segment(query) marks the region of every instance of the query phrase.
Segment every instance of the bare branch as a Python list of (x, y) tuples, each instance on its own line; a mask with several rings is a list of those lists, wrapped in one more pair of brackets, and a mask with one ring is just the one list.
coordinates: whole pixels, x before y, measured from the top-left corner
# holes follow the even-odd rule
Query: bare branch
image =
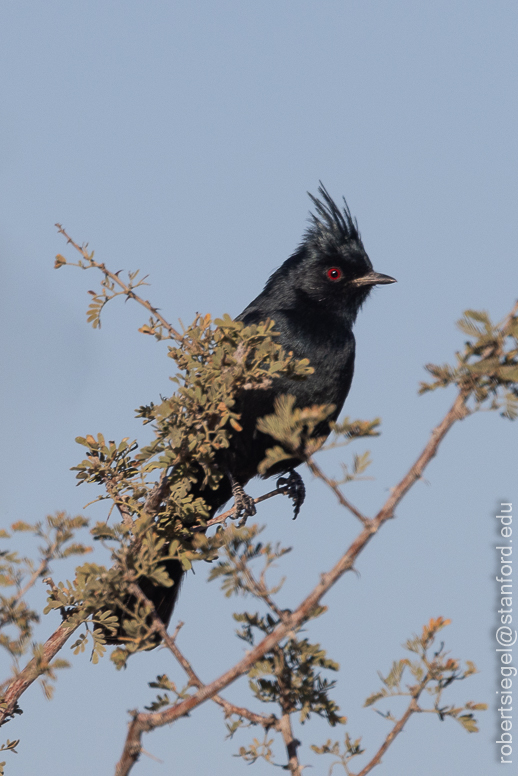
[(374, 756), (360, 772), (354, 776), (366, 776), (376, 765), (380, 764), (383, 756), (389, 747), (393, 742), (397, 736), (403, 729), (413, 713), (420, 712), (421, 710), (417, 702), (420, 695), (423, 691), (430, 678), (428, 673), (412, 694), (412, 698), (408, 707), (403, 715), (395, 724)]
[(393, 490), (388, 500), (378, 513), (375, 518), (365, 521), (363, 529), (329, 573), (322, 574), (320, 581), (294, 612), (286, 615), (273, 631), (246, 654), (244, 658), (217, 679), (207, 685), (203, 685), (194, 695), (162, 711), (150, 713), (135, 713), (131, 724), (123, 754), (116, 770), (116, 776), (127, 776), (140, 751), (142, 734), (156, 728), (170, 723), (187, 714), (194, 708), (218, 694), (220, 690), (228, 686), (241, 676), (249, 671), (252, 666), (291, 632), (297, 630), (309, 617), (327, 591), (348, 571), (352, 569), (357, 558), (366, 546), (374, 534), (378, 532), (383, 523), (392, 518), (396, 507), (415, 482), (420, 479), (426, 466), (435, 455), (441, 441), (455, 422), (469, 414), (465, 404), (469, 395), (460, 393), (449, 411), (439, 425), (433, 430), (429, 441), (422, 453), (407, 474)]
[(293, 776), (302, 776), (302, 769), (299, 763), (297, 751), (300, 745), (300, 741), (293, 736), (293, 732), (291, 724), (291, 714), (294, 709), (292, 701), (290, 697), (290, 687), (285, 678), (286, 665), (283, 650), (277, 645), (273, 650), (275, 655), (277, 667), (275, 672), (280, 693), (280, 703), (282, 711), (282, 716), (278, 728), (281, 734), (286, 748), (288, 759), (288, 763), (287, 768)]
[(470, 414), (466, 404), (469, 394), (461, 391), (457, 396), (452, 406), (440, 424), (432, 431), (430, 439), (423, 451), (414, 464), (396, 487), (392, 489), (391, 495), (373, 520), (377, 529), (385, 521), (393, 516), (395, 508), (410, 489), (421, 477), (430, 460), (436, 455), (439, 445), (449, 430), (457, 420), (461, 420)]
[[(198, 685), (200, 690), (191, 697), (163, 711), (147, 714), (135, 713), (130, 729), (123, 756), (118, 766), (117, 774), (122, 776), (128, 773), (139, 752), (142, 733), (174, 721), (205, 701), (212, 698), (242, 675), (248, 672), (254, 663), (261, 658), (292, 631), (300, 627), (319, 603), (321, 599), (342, 575), (353, 568), (355, 560), (384, 522), (392, 517), (396, 507), (415, 482), (420, 479), (427, 465), (435, 455), (441, 441), (454, 423), (469, 414), (466, 404), (468, 395), (460, 393), (443, 420), (433, 431), (427, 445), (407, 474), (393, 490), (389, 498), (373, 520), (366, 520), (364, 528), (330, 572), (323, 574), (319, 583), (294, 612), (286, 616), (281, 623), (239, 662), (217, 679), (207, 685)], [(12, 714), (20, 697), (41, 673), (41, 662), (33, 658), (14, 679), (9, 686), (0, 708), (0, 725), (4, 723)], [(45, 643), (43, 651), (43, 662), (47, 665), (60, 650), (74, 630), (63, 623)], [(256, 503), (278, 494), (281, 490), (275, 490), (257, 499)], [(234, 510), (229, 510), (226, 516), (230, 516)], [(135, 757), (135, 747), (138, 743), (138, 751)], [(258, 724), (265, 724), (262, 719)]]
[[(180, 664), (188, 676), (191, 684), (196, 687), (201, 688), (205, 686), (203, 682), (197, 675), (189, 662), (181, 652), (176, 644), (176, 638), (180, 630), (184, 623), (180, 621), (172, 637), (168, 634), (165, 626), (158, 616), (151, 601), (147, 598), (137, 585), (133, 584), (129, 589), (139, 600), (152, 608), (152, 617), (154, 628), (159, 632), (163, 639), (165, 644)], [(243, 717), (255, 724), (259, 724), (266, 728), (270, 728), (275, 726), (277, 722), (277, 718), (273, 714), (268, 716), (254, 713), (244, 708), (236, 706), (218, 695), (213, 695), (212, 700), (222, 707), (225, 711), (225, 716), (229, 716), (235, 714)]]
[(49, 638), (45, 643), (42, 656), (38, 659), (34, 658), (29, 662), (23, 670), (19, 672), (10, 684), (5, 695), (0, 702), (0, 725), (4, 724), (13, 714), (16, 708), (18, 700), (27, 689), (42, 673), (42, 666), (47, 667), (50, 662), (61, 649), (72, 634), (76, 628), (70, 628), (65, 621), (59, 627)]
[(130, 762), (127, 755), (135, 751), (136, 746), (140, 747), (141, 734), (160, 726), (166, 725), (187, 714), (194, 708), (211, 698), (238, 678), (249, 671), (252, 666), (292, 631), (298, 629), (307, 619), (318, 604), (321, 598), (344, 573), (352, 568), (356, 558), (376, 530), (369, 527), (364, 529), (347, 551), (329, 573), (322, 575), (320, 582), (293, 613), (289, 614), (282, 622), (255, 647), (248, 652), (243, 659), (213, 682), (204, 686), (192, 696), (161, 712), (135, 714), (129, 732), (123, 757), (117, 767), (116, 776), (126, 776), (134, 762), (135, 758)]
[[(235, 505), (233, 507), (227, 510), (223, 513), (209, 520), (203, 526), (195, 527), (192, 531), (197, 532), (205, 531), (210, 526), (218, 524), (225, 523), (228, 518), (233, 519), (237, 518)], [(258, 497), (253, 500), (254, 504), (258, 504), (275, 496), (288, 494), (289, 486), (281, 486)]]
[(89, 254), (85, 247), (79, 245), (71, 238), (60, 224), (55, 224), (59, 233), (63, 235), (72, 246), (80, 253), (84, 260), (88, 262), (89, 267), (95, 268), (99, 269), (102, 273), (118, 286), (127, 297), (133, 299), (149, 311), (160, 323), (164, 329), (168, 332), (172, 339), (181, 340), (182, 336), (173, 327), (148, 300), (145, 300), (137, 294), (130, 286), (120, 279), (118, 274), (112, 272), (106, 268), (105, 264), (94, 261), (93, 254)]
[[(52, 557), (54, 552), (57, 547), (57, 543), (54, 543), (44, 555), (40, 561), (39, 565), (34, 570), (26, 583), (9, 602), (10, 611), (13, 611), (16, 606), (30, 589), (32, 588), (40, 576), (44, 574)], [(12, 622), (9, 617), (2, 617), (0, 620), (0, 628)]]
[(124, 525), (127, 529), (131, 531), (133, 527), (133, 520), (131, 511), (122, 498), (118, 494), (114, 481), (107, 480), (105, 483), (106, 490), (112, 499), (120, 514)]
[(279, 723), (279, 727), (278, 728), (282, 736), (288, 755), (288, 769), (292, 776), (302, 776), (302, 767), (301, 767), (298, 759), (297, 750), (300, 745), (300, 741), (298, 739), (294, 738), (291, 723), (291, 718), (289, 713), (284, 713)]
[(340, 504), (346, 508), (354, 515), (365, 525), (369, 520), (355, 507), (346, 499), (339, 487), (335, 481), (327, 477), (316, 463), (312, 457), (307, 461), (307, 465), (315, 476), (323, 481), (336, 495)]
[(169, 482), (168, 469), (164, 469), (160, 477), (159, 481), (149, 494), (146, 499), (143, 510), (144, 513), (150, 515), (154, 515), (165, 497), (169, 489)]
[[(183, 668), (189, 678), (189, 683), (199, 689), (205, 688), (205, 686), (188, 661), (178, 648), (175, 641), (183, 623), (179, 623), (173, 636), (169, 635), (165, 626), (156, 613), (152, 603), (136, 584), (131, 584), (128, 591), (141, 601), (150, 607), (154, 630), (160, 633), (166, 645)], [(115, 776), (126, 776), (143, 751), (141, 743), (141, 732), (138, 725), (139, 717), (144, 716), (135, 712), (129, 729), (121, 759), (116, 767)], [(267, 729), (274, 727), (279, 728), (279, 720), (273, 714), (268, 716), (254, 713), (243, 707), (239, 707), (231, 703), (216, 693), (210, 698), (224, 709), (225, 717), (236, 715), (244, 718)]]

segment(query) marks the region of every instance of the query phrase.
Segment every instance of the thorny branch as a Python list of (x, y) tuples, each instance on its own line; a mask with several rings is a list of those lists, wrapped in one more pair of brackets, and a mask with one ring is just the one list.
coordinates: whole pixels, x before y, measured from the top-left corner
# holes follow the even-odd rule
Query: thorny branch
[[(13, 598), (10, 603), (11, 611), (14, 611), (17, 605), (34, 585), (39, 578), (47, 571), (49, 563), (59, 543), (53, 542), (51, 546), (46, 550), (38, 565), (34, 570), (26, 583)], [(6, 699), (2, 697), (3, 689), (12, 685), (12, 680), (7, 679), (0, 684), (0, 726), (4, 721), (2, 714), (2, 704)], [(12, 622), (6, 615), (0, 619), (0, 628)]]
[[(26, 583), (11, 600), (11, 607), (14, 609), (19, 602), (34, 585), (40, 576), (43, 576), (48, 567), (49, 561), (52, 557), (57, 547), (57, 542), (54, 542), (46, 551), (39, 564), (34, 570)], [(0, 621), (0, 628), (8, 623), (8, 619), (4, 618)]]
[[(292, 632), (300, 628), (319, 604), (324, 595), (346, 572), (352, 570), (357, 558), (385, 522), (394, 516), (394, 511), (406, 493), (421, 476), (431, 459), (435, 456), (441, 441), (456, 421), (464, 418), (469, 412), (465, 405), (469, 394), (459, 393), (452, 406), (444, 418), (432, 432), (426, 447), (408, 472), (393, 490), (386, 502), (374, 518), (365, 520), (363, 529), (331, 570), (323, 574), (317, 585), (293, 612), (287, 614), (274, 630), (252, 649), (236, 664), (214, 681), (202, 687), (192, 696), (162, 711), (150, 713), (134, 713), (121, 759), (116, 767), (116, 776), (127, 776), (138, 757), (142, 747), (141, 741), (143, 733), (170, 723), (187, 714), (203, 702), (210, 699), (250, 670), (252, 666)], [(391, 739), (398, 733), (399, 728)]]
[[(225, 708), (230, 708), (218, 693), (248, 671), (260, 659), (279, 644), (289, 633), (297, 630), (306, 621), (327, 591), (348, 571), (353, 569), (356, 559), (383, 524), (394, 516), (395, 509), (417, 480), (421, 478), (427, 465), (435, 455), (442, 440), (454, 423), (470, 414), (467, 403), (472, 391), (461, 386), (456, 399), (445, 417), (433, 431), (424, 450), (407, 473), (393, 490), (384, 505), (372, 519), (367, 518), (345, 499), (336, 483), (325, 476), (314, 462), (310, 460), (310, 469), (333, 490), (342, 505), (351, 511), (362, 523), (363, 529), (332, 569), (321, 577), (320, 581), (294, 612), (285, 615), (275, 628), (240, 661), (217, 679), (206, 685), (201, 682), (188, 662), (175, 646), (174, 638), (168, 636), (162, 623), (155, 617), (155, 623), (166, 644), (188, 674), (191, 684), (198, 688), (197, 692), (164, 710), (151, 713), (134, 713), (121, 759), (116, 768), (116, 776), (127, 776), (142, 751), (142, 734), (160, 726), (168, 724), (183, 716), (208, 699), (213, 699)], [(121, 293), (143, 305), (175, 340), (182, 338), (151, 304), (137, 295), (130, 284), (126, 284), (102, 264), (95, 262), (90, 254), (71, 239), (62, 227), (58, 225), (59, 230), (82, 256), (88, 267), (95, 267), (121, 289)], [(413, 713), (420, 710), (416, 701), (424, 686), (420, 683), (405, 714), (395, 725), (374, 757), (357, 776), (364, 776), (375, 766)], [(281, 732), (288, 749), (290, 761), (289, 768), (292, 773), (300, 776), (301, 770), (296, 757), (297, 742), (293, 740), (288, 713), (274, 725)], [(503, 334), (511, 324), (518, 308), (518, 302), (499, 328)], [(219, 517), (209, 521), (208, 525), (223, 522), (234, 514), (233, 508)], [(15, 702), (24, 689), (12, 692), (14, 684), (8, 689)], [(256, 503), (277, 494), (277, 490), (256, 499)], [(55, 651), (57, 652), (72, 631), (68, 631)], [(259, 720), (250, 720), (266, 726), (264, 716)], [(29, 669), (29, 664), (16, 681)], [(47, 644), (60, 632), (59, 628)], [(252, 714), (246, 710), (239, 710), (247, 713), (243, 717)]]
[(336, 481), (328, 477), (316, 463), (312, 457), (307, 462), (307, 464), (313, 474), (320, 479), (334, 492), (338, 499), (339, 503), (347, 509), (353, 514), (365, 525), (369, 520), (349, 501), (345, 498)]
[[(183, 624), (181, 621), (176, 628), (173, 637), (169, 635), (165, 626), (158, 616), (151, 601), (145, 596), (138, 585), (134, 584), (129, 587), (129, 592), (152, 609), (151, 616), (154, 629), (159, 632), (166, 646), (171, 652), (189, 677), (189, 684), (200, 689), (206, 686), (197, 675), (189, 662), (176, 645), (176, 638)], [(234, 714), (247, 719), (252, 723), (261, 725), (267, 729), (275, 726), (277, 722), (275, 715), (267, 715), (257, 714), (246, 709), (235, 705), (216, 694), (211, 699), (223, 708), (227, 717)]]
[(380, 763), (383, 756), (396, 737), (401, 732), (413, 713), (422, 711), (418, 706), (417, 701), (421, 693), (424, 689), (428, 680), (428, 675), (419, 685), (413, 694), (412, 699), (404, 714), (395, 724), (374, 756), (360, 772), (355, 776), (366, 776), (374, 767)]
[(290, 713), (287, 712), (282, 715), (278, 728), (282, 736), (288, 755), (288, 768), (292, 776), (302, 776), (302, 772), (303, 768), (300, 765), (297, 753), (297, 750), (300, 745), (300, 741), (293, 736), (293, 732), (291, 724), (291, 718)]
[(373, 527), (373, 532), (377, 530), (385, 521), (393, 516), (395, 508), (417, 480), (421, 478), (426, 467), (432, 458), (436, 455), (439, 445), (447, 433), (456, 421), (464, 419), (469, 413), (466, 403), (470, 395), (461, 392), (457, 396), (452, 406), (440, 424), (433, 429), (431, 436), (425, 448), (414, 464), (396, 487), (392, 489), (391, 494), (380, 511), (370, 523)]
[(287, 751), (288, 759), (288, 768), (292, 776), (302, 776), (302, 769), (299, 762), (297, 751), (300, 745), (300, 741), (294, 737), (291, 722), (291, 714), (294, 709), (290, 697), (290, 689), (285, 680), (284, 673), (286, 666), (283, 651), (278, 646), (274, 648), (274, 653), (281, 669), (277, 671), (277, 677), (280, 693), (280, 704), (282, 711), (282, 716), (278, 728), (282, 736)]
[(127, 284), (119, 278), (119, 273), (113, 273), (107, 269), (104, 263), (96, 262), (93, 257), (93, 253), (88, 253), (87, 249), (87, 245), (81, 246), (74, 241), (60, 224), (55, 224), (58, 232), (64, 236), (69, 244), (71, 244), (81, 255), (87, 263), (87, 268), (97, 268), (108, 278), (120, 288), (122, 293), (128, 298), (133, 299), (143, 306), (158, 320), (161, 325), (169, 334), (172, 339), (181, 340), (182, 338), (180, 334), (160, 313), (149, 301), (144, 299), (135, 293), (131, 285)]
[(418, 703), (420, 697), (433, 677), (433, 667), (429, 665), (429, 669), (417, 684), (409, 688), (411, 697), (410, 703), (401, 718), (397, 720), (376, 753), (360, 772), (353, 776), (366, 776), (374, 767), (380, 763), (384, 754), (400, 732), (401, 732), (410, 718), (415, 713), (420, 713), (427, 710), (421, 708)]
[[(144, 594), (137, 585), (133, 583), (128, 590), (151, 609), (152, 628), (160, 634), (166, 646), (183, 668), (189, 678), (189, 684), (201, 690), (205, 687), (202, 681), (197, 675), (189, 662), (176, 645), (176, 637), (184, 623), (179, 623), (173, 636), (169, 635), (165, 626), (158, 616), (151, 601)], [(234, 715), (247, 719), (252, 723), (260, 725), (266, 729), (275, 728), (280, 730), (280, 721), (273, 715), (268, 715), (257, 714), (245, 708), (236, 706), (216, 693), (210, 697), (214, 702), (222, 707), (226, 717)], [(129, 730), (122, 757), (116, 768), (116, 776), (128, 773), (142, 751), (140, 737), (136, 737), (133, 722)]]
[(49, 638), (44, 645), (42, 655), (39, 659), (34, 658), (27, 664), (23, 670), (19, 672), (10, 684), (5, 695), (0, 702), (0, 725), (4, 724), (16, 711), (18, 699), (41, 674), (43, 668), (47, 667), (54, 657), (58, 653), (75, 630), (75, 628), (70, 628), (65, 621), (59, 627)]
[[(194, 532), (205, 532), (208, 527), (218, 524), (225, 523), (227, 519), (235, 519), (236, 515), (236, 507), (234, 506), (217, 516), (207, 521), (204, 525), (193, 529)], [(289, 494), (289, 486), (281, 486), (263, 495), (253, 499), (254, 504), (257, 504), (269, 499), (280, 494)]]
[[(65, 644), (76, 628), (70, 628), (64, 621), (44, 644), (43, 655), (40, 660), (32, 659), (10, 682), (6, 682), (7, 688), (5, 695), (0, 700), (0, 726), (11, 718), (17, 706), (18, 700), (33, 682), (38, 679), (42, 672), (41, 668), (48, 665)], [(238, 714), (251, 721), (266, 727), (273, 727), (267, 723), (270, 719), (275, 720), (274, 716), (255, 715), (245, 709), (238, 708), (221, 699), (214, 701), (221, 704), (227, 711), (231, 706), (234, 710), (229, 713)], [(144, 507), (145, 511), (154, 511), (164, 496), (164, 491), (167, 486), (165, 472), (159, 482), (148, 498)], [(235, 514), (235, 509), (231, 508), (221, 515), (208, 522), (209, 526), (224, 521)], [(130, 512), (116, 495), (115, 500), (124, 521), (132, 518)], [(287, 488), (279, 488), (255, 499), (255, 503), (259, 503), (274, 496), (285, 492)], [(159, 631), (167, 644), (164, 636), (165, 630), (163, 623), (159, 622), (162, 627)], [(172, 650), (176, 658), (181, 662), (179, 655)], [(42, 569), (38, 568), (38, 576), (42, 573)], [(22, 592), (26, 592), (27, 584)], [(139, 588), (139, 596), (143, 595)], [(197, 686), (194, 680), (193, 685)]]

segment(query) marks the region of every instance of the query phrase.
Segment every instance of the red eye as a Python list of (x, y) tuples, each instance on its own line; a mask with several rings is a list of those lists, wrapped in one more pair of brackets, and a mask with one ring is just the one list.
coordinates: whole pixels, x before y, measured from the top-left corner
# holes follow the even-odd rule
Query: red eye
[(332, 267), (327, 270), (327, 276), (331, 281), (335, 281), (335, 282), (341, 279), (343, 275), (343, 274), (340, 268), (334, 267)]

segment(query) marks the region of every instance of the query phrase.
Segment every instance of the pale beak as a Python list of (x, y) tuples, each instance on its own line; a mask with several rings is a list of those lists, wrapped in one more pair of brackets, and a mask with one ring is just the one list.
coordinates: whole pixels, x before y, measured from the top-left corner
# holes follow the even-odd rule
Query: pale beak
[(350, 281), (351, 284), (357, 286), (367, 285), (386, 284), (391, 284), (397, 282), (393, 277), (383, 274), (372, 271), (367, 274), (363, 276)]

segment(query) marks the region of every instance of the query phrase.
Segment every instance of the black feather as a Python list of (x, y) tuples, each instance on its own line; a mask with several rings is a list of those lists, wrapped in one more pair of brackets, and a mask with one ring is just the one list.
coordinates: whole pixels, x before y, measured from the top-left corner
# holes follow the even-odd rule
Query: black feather
[[(268, 280), (262, 293), (236, 318), (248, 325), (269, 319), (274, 321), (281, 345), (298, 359), (309, 358), (314, 372), (303, 381), (294, 381), (279, 376), (267, 390), (245, 391), (237, 399), (237, 408), (241, 415), (242, 432), (234, 432), (229, 450), (222, 451), (216, 463), (230, 475), (222, 479), (217, 490), (194, 487), (195, 495), (203, 497), (213, 515), (232, 495), (231, 479), (243, 487), (255, 475), (267, 449), (275, 444), (271, 438), (257, 430), (257, 419), (273, 412), (275, 398), (284, 394), (294, 395), (296, 407), (304, 407), (319, 404), (333, 404), (335, 409), (329, 420), (336, 420), (350, 389), (354, 369), (355, 343), (352, 327), (360, 308), (376, 282), (394, 282), (391, 278), (373, 273), (372, 265), (363, 245), (357, 226), (344, 199), (343, 211), (339, 209), (321, 183), (319, 199), (310, 195), (316, 211), (310, 215), (310, 224), (297, 250)], [(180, 562), (168, 559), (164, 565), (174, 583), (172, 588), (158, 587), (146, 579), (140, 583), (145, 594), (152, 600), (161, 619), (167, 624), (175, 603), (183, 573)], [(265, 476), (277, 475), (295, 468), (303, 461), (292, 458), (267, 472)], [(329, 433), (329, 426), (326, 422), (315, 431), (319, 436)], [(108, 643), (116, 643), (122, 632)]]

